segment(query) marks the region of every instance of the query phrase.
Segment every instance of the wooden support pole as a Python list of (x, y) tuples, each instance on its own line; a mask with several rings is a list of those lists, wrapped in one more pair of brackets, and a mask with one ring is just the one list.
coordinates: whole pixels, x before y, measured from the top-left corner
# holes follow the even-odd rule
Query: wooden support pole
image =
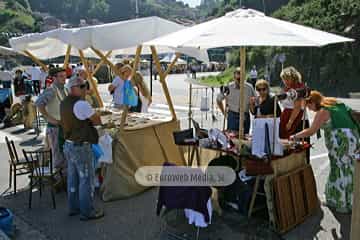
[(64, 62), (63, 68), (66, 69), (68, 68), (70, 57), (71, 50), (72, 46), (70, 45), (68, 45), (65, 57)]
[(48, 71), (49, 70), (48, 67), (35, 56), (30, 52), (26, 50), (24, 51), (25, 55), (26, 55), (30, 58), (37, 64), (42, 67), (45, 71)]
[(170, 96), (168, 88), (166, 82), (165, 77), (166, 79), (166, 72), (170, 72), (171, 69), (169, 65), (169, 67), (165, 73), (162, 71), (160, 62), (158, 57), (157, 52), (154, 46), (152, 46), (150, 47), (152, 52), (153, 58), (155, 62), (159, 74), (160, 82), (161, 84), (167, 101), (170, 111), (172, 115), (173, 120), (175, 120), (177, 119), (175, 110), (174, 109), (173, 103)]
[[(100, 68), (102, 64), (103, 65), (105, 62), (105, 61), (101, 59), (101, 60), (97, 65), (93, 72), (92, 73), (94, 76)], [(108, 51), (108, 52), (105, 56), (107, 59), (112, 53), (112, 51)]]
[(170, 72), (176, 63), (179, 57), (180, 57), (180, 53), (176, 53), (176, 57), (175, 58), (168, 67), (168, 68), (164, 74), (164, 78), (166, 78), (166, 77)]
[(116, 75), (119, 76), (121, 75), (120, 72), (113, 63), (109, 60), (108, 59), (102, 52), (97, 49), (93, 47), (90, 48), (100, 57), (103, 62), (107, 64)]
[[(143, 46), (139, 45), (136, 50), (136, 53), (132, 69), (131, 78), (131, 80), (134, 86), (134, 80), (133, 80), (138, 66), (140, 61), (140, 58), (142, 47)], [(128, 106), (125, 106), (121, 118), (120, 126), (120, 130), (123, 130), (126, 122), (128, 111)], [(140, 101), (140, 100), (141, 99), (137, 100)]]
[(95, 94), (95, 96), (98, 102), (100, 107), (103, 107), (104, 105), (97, 88), (97, 85), (96, 85), (91, 73), (89, 70), (89, 66), (87, 61), (84, 55), (82, 50), (79, 50), (79, 55), (82, 62), (85, 68), (85, 70), (87, 73), (91, 87)]
[(246, 51), (245, 47), (241, 47), (240, 50), (240, 65), (241, 71), (240, 90), (240, 100), (239, 104), (240, 108), (239, 115), (239, 150), (241, 150), (242, 145), (242, 141), (244, 138), (244, 119), (245, 99), (245, 95), (246, 67)]

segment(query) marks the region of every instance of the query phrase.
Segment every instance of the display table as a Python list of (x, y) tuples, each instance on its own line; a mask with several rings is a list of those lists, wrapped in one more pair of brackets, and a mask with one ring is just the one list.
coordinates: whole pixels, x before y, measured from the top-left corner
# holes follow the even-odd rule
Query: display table
[[(259, 173), (255, 174), (256, 180), (249, 209), (249, 217), (251, 217), (255, 200), (258, 190), (260, 178), (265, 178), (264, 186), (267, 206), (270, 224), (281, 233), (285, 232), (299, 224), (312, 214), (318, 205), (317, 195), (315, 181), (311, 168), (307, 163), (306, 156), (306, 148), (299, 150), (288, 150), (291, 152), (287, 155), (282, 157), (275, 157), (268, 163), (263, 163), (264, 167), (260, 167), (262, 160), (254, 160), (259, 163)], [(233, 149), (226, 151), (222, 149), (210, 148), (205, 148), (196, 146), (191, 147), (199, 147), (200, 157), (199, 161), (202, 165), (206, 165), (212, 159), (208, 159), (209, 155), (213, 157), (220, 153), (232, 155), (235, 159), (241, 159), (243, 168), (247, 169), (246, 159), (240, 155)], [(284, 211), (279, 210), (284, 209), (292, 214), (282, 215)], [(281, 206), (282, 203), (288, 203), (288, 206)], [(304, 206), (299, 212), (298, 207), (302, 205)], [(193, 162), (193, 153), (191, 156), (190, 162)], [(288, 143), (285, 143), (286, 147), (290, 147)], [(283, 177), (289, 179), (278, 179)], [(286, 200), (282, 199), (281, 194)], [(251, 171), (255, 171), (252, 167)], [(270, 169), (264, 171), (266, 168)], [(308, 192), (301, 192), (305, 190)]]
[[(103, 201), (108, 201), (127, 198), (142, 192), (149, 188), (138, 184), (135, 179), (134, 175), (138, 168), (145, 166), (162, 166), (165, 161), (173, 163), (177, 165), (184, 165), (184, 159), (182, 151), (174, 144), (172, 132), (180, 129), (180, 125), (179, 121), (169, 121), (169, 118), (160, 115), (150, 114), (133, 113), (128, 116), (128, 123), (132, 123), (132, 126), (127, 125), (124, 130), (120, 130), (117, 126), (115, 128), (99, 129), (100, 136), (106, 132), (110, 133), (113, 138), (113, 144), (112, 148), (113, 154), (113, 163), (109, 165), (105, 165), (104, 180), (101, 189)], [(116, 126), (120, 116), (113, 115), (112, 117)]]

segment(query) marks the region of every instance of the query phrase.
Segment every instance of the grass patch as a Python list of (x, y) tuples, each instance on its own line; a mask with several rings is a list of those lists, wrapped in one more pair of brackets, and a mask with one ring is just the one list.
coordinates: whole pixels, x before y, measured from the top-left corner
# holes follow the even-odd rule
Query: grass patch
[(219, 87), (227, 84), (233, 80), (233, 76), (234, 68), (231, 67), (231, 68), (226, 69), (225, 71), (215, 76), (212, 76), (202, 77), (199, 79), (200, 83), (206, 84), (207, 85), (211, 87)]

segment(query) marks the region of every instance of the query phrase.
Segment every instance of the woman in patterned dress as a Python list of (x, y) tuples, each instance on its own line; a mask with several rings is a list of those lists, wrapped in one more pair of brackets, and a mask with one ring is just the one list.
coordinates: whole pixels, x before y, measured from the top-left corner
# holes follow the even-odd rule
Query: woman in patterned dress
[(306, 104), (308, 108), (316, 113), (314, 120), (311, 127), (291, 136), (291, 139), (298, 139), (314, 135), (321, 127), (324, 131), (325, 135), (325, 143), (328, 150), (328, 155), (330, 162), (330, 172), (326, 186), (325, 194), (327, 206), (334, 208), (337, 212), (348, 213), (352, 211), (353, 191), (354, 169), (355, 160), (359, 158), (357, 152), (359, 149), (359, 129), (357, 124), (353, 120), (350, 113), (351, 109), (344, 104), (339, 102), (334, 98), (329, 98), (325, 97), (316, 91), (312, 91), (310, 95), (306, 100)]

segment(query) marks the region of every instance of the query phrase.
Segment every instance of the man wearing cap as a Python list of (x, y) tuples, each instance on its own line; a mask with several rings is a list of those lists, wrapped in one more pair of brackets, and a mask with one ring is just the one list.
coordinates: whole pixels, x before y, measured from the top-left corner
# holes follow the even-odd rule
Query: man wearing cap
[(60, 106), (61, 122), (64, 132), (65, 141), (64, 148), (64, 153), (68, 163), (67, 185), (69, 212), (69, 216), (80, 214), (80, 220), (88, 220), (100, 218), (104, 216), (103, 212), (94, 208), (94, 180), (95, 176), (94, 159), (94, 155), (91, 144), (97, 144), (99, 136), (93, 125), (101, 125), (100, 117), (85, 99), (86, 93), (86, 82), (78, 76), (73, 76), (68, 83), (68, 87), (70, 91), (69, 95), (64, 99)]
[[(240, 101), (240, 87), (241, 69), (237, 68), (234, 72), (234, 81), (230, 83), (226, 91), (222, 91), (217, 97), (217, 103), (220, 110), (225, 115), (227, 108), (227, 118), (228, 124), (227, 126), (228, 130), (239, 131), (239, 123)], [(245, 82), (245, 98), (244, 121), (244, 134), (248, 134), (250, 129), (250, 120), (249, 107), (250, 97), (255, 96), (255, 91), (251, 84)], [(226, 100), (226, 103), (224, 107), (224, 100)]]
[(54, 77), (54, 81), (51, 86), (45, 89), (39, 96), (35, 103), (36, 106), (42, 115), (48, 122), (46, 133), (47, 140), (52, 152), (52, 158), (54, 162), (54, 167), (57, 169), (61, 169), (63, 174), (66, 174), (66, 162), (64, 156), (63, 157), (61, 138), (62, 140), (62, 132), (60, 124), (60, 104), (62, 100), (67, 96), (67, 92), (64, 86), (66, 79), (66, 71), (62, 68), (55, 68), (50, 71)]

